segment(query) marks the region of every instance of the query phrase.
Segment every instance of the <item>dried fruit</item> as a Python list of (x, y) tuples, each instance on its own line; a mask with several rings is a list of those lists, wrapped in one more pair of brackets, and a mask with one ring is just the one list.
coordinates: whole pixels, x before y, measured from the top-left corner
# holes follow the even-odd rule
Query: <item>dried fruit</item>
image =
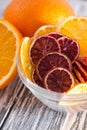
[(71, 88), (74, 86), (74, 80), (73, 75), (70, 73), (71, 72), (66, 69), (62, 68), (57, 67), (59, 68), (55, 68), (50, 71), (49, 71), (44, 80), (44, 83), (46, 88), (56, 92), (66, 92)]
[(64, 36), (63, 34), (56, 32), (52, 32), (48, 34), (50, 36), (56, 38), (54, 39), (58, 39)]
[(72, 17), (65, 18), (67, 19), (63, 21), (59, 27), (58, 25), (57, 31), (65, 35), (66, 36), (67, 36), (73, 39), (76, 39), (80, 47), (80, 57), (83, 57), (87, 55), (87, 17), (77, 16), (79, 17), (75, 16), (70, 16)]
[(85, 58), (84, 56), (84, 61), (87, 66), (87, 55)]
[(34, 41), (34, 42), (31, 48), (30, 53), (31, 59), (33, 63), (33, 64), (37, 64), (38, 62), (41, 58), (42, 57), (48, 53), (51, 52), (56, 52), (60, 51), (60, 47), (57, 43), (57, 41), (53, 38), (49, 36), (44, 36), (40, 37)]
[(34, 69), (34, 67), (31, 63), (30, 57), (29, 54), (31, 43), (32, 43), (30, 38), (28, 37), (24, 37), (22, 41), (21, 47), (20, 50), (20, 55), (21, 67), (23, 72), (29, 79), (30, 80), (32, 81), (32, 73)]
[(75, 74), (79, 81), (80, 82), (82, 83), (87, 82), (87, 65), (82, 61), (78, 59), (78, 60), (75, 61), (73, 65), (73, 70)]
[(61, 52), (67, 56), (68, 56), (71, 61), (72, 62), (73, 62), (78, 58), (79, 54), (79, 46), (77, 42), (70, 38), (66, 37), (63, 37), (58, 39), (58, 43), (60, 44)]
[(41, 26), (40, 28), (38, 28), (33, 37), (36, 38), (37, 38), (44, 35), (48, 34), (48, 33), (56, 31), (56, 28), (58, 28), (54, 25), (45, 25)]
[(79, 84), (75, 86), (67, 92), (70, 94), (78, 94), (76, 93), (80, 94), (83, 93), (87, 93), (87, 83), (83, 83), (85, 84), (82, 83), (80, 84)]
[(44, 87), (44, 83), (43, 82), (39, 77), (35, 69), (32, 76), (32, 78), (34, 83), (35, 83), (41, 87)]
[(68, 69), (70, 72), (71, 70), (71, 63), (69, 59), (63, 54), (56, 52), (51, 52), (53, 53), (49, 53), (40, 59), (37, 65), (37, 72), (40, 78), (43, 79), (44, 79), (44, 78), (49, 71), (57, 67), (62, 67)]

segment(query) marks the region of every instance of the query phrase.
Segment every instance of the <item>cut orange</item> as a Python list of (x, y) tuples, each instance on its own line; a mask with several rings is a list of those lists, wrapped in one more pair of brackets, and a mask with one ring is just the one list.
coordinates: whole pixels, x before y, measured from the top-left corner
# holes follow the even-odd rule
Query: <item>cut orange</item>
[(80, 56), (86, 56), (87, 54), (87, 17), (77, 17), (73, 16), (68, 18), (63, 22), (62, 23), (59, 27), (58, 25), (57, 31), (59, 31), (61, 33), (74, 39), (77, 40), (78, 44), (79, 42), (80, 50)]
[(18, 30), (11, 24), (7, 21), (3, 19), (0, 19), (0, 89), (4, 88), (7, 85), (13, 80), (17, 73), (16, 62), (16, 58), (19, 48), (19, 44), (20, 46), (22, 36)]
[(87, 83), (81, 83), (83, 84), (79, 84), (74, 87), (67, 92), (70, 94), (78, 94), (76, 93), (80, 94), (83, 93), (87, 93)]
[(57, 27), (53, 25), (43, 25), (45, 26), (41, 26), (36, 32), (35, 31), (34, 38), (38, 38), (40, 36), (47, 34), (51, 32), (56, 32)]
[(32, 73), (34, 69), (32, 68), (34, 68), (32, 64), (30, 59), (29, 52), (31, 44), (32, 43), (30, 38), (26, 37), (24, 38), (23, 39), (20, 51), (20, 58), (22, 69), (22, 70), (27, 77), (31, 80), (32, 80)]

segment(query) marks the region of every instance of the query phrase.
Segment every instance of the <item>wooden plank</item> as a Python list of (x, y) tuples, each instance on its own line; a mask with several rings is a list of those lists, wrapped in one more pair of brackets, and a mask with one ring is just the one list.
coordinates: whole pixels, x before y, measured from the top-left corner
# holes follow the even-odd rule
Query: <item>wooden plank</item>
[(0, 91), (0, 128), (1, 128), (7, 117), (12, 108), (16, 101), (19, 94), (23, 88), (24, 86), (20, 80), (19, 81), (19, 77), (16, 77), (16, 78), (9, 86), (4, 89)]
[[(3, 107), (4, 108), (6, 107), (9, 112), (9, 113), (6, 118), (4, 122), (4, 125), (2, 125), (2, 129), (0, 130), (62, 130), (62, 127), (65, 121), (66, 117), (67, 114), (63, 112), (57, 112), (50, 109), (44, 105), (37, 99), (33, 96), (31, 92), (24, 86), (22, 86), (23, 85), (19, 79), (16, 79), (14, 83), (12, 84), (16, 83), (16, 80), (18, 80), (17, 83), (18, 83), (14, 93), (13, 95), (18, 95), (16, 96), (18, 97), (13, 96), (13, 97), (15, 97), (12, 104), (11, 100), (8, 100), (8, 104), (6, 100), (6, 102), (7, 106)], [(71, 120), (69, 117), (69, 124), (71, 123), (71, 124), (73, 125), (69, 125), (69, 129), (70, 128), (69, 130), (86, 130), (87, 128), (87, 112), (80, 112), (76, 114), (73, 119), (73, 114), (72, 116), (73, 120)], [(21, 87), (20, 86), (21, 84), (22, 87), (22, 89), (17, 92), (16, 90)], [(8, 92), (6, 87), (7, 95), (9, 95), (9, 90)], [(9, 109), (9, 105), (10, 103), (12, 107), (10, 107), (12, 109)], [(67, 130), (68, 130), (68, 125), (66, 126)], [(12, 96), (10, 94), (10, 99)], [(7, 98), (5, 98), (4, 103), (6, 99), (7, 100)], [(70, 120), (73, 121), (71, 122), (70, 123)], [(6, 96), (6, 91), (5, 94)], [(4, 89), (3, 91), (5, 91)], [(15, 100), (15, 104), (14, 102)], [(64, 128), (63, 130), (65, 130)], [(9, 99), (9, 96), (8, 97)], [(3, 111), (2, 112), (3, 114)]]
[(64, 122), (64, 120), (66, 117), (66, 113), (62, 112), (57, 112), (52, 110), (41, 103), (38, 99), (34, 97), (30, 91), (25, 87), (24, 87), (18, 97), (17, 101), (14, 105), (8, 116), (8, 117), (4, 123), (3, 128), (2, 126), (2, 130), (48, 130), (46, 129), (53, 130), (61, 130), (61, 128)]
[(72, 114), (73, 113), (69, 114), (69, 116), (67, 118), (66, 122), (64, 122), (63, 129), (61, 130), (87, 130), (87, 111), (85, 111), (83, 112), (74, 113)]
[[(12, 89), (9, 85), (9, 87), (1, 91), (0, 97), (4, 95), (4, 99), (1, 106), (1, 100), (0, 102), (0, 111), (2, 106), (2, 110), (1, 112), (2, 114), (5, 118), (4, 122), (1, 128), (3, 128), (0, 130), (62, 130), (62, 127), (65, 121), (66, 117), (67, 114), (63, 112), (57, 112), (50, 109), (44, 105), (37, 99), (32, 94), (21, 82), (17, 76), (16, 81), (11, 84)], [(72, 122), (70, 122), (70, 117), (69, 120), (69, 124), (71, 123), (73, 125), (69, 125), (69, 130), (86, 130), (87, 128), (87, 112), (80, 112), (76, 114), (73, 119), (73, 114), (72, 117)], [(68, 124), (67, 126), (67, 130), (68, 130)], [(12, 86), (15, 86), (15, 88), (13, 87)], [(1, 114), (0, 117), (1, 119)], [(64, 128), (63, 130), (65, 130)], [(9, 114), (6, 114), (7, 113)], [(5, 115), (7, 116), (4, 116)]]

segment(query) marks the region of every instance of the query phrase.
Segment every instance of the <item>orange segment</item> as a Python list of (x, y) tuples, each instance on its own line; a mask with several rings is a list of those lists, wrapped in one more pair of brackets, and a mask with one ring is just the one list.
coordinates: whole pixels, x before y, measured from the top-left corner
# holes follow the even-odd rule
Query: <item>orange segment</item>
[(32, 76), (33, 68), (34, 68), (32, 64), (31, 63), (29, 55), (29, 52), (31, 44), (32, 43), (30, 38), (26, 37), (25, 37), (22, 42), (20, 53), (20, 57), (22, 69), (25, 75), (31, 80), (32, 80)]
[(74, 17), (70, 17), (65, 20), (58, 28), (57, 31), (59, 31), (61, 33), (74, 39), (77, 40), (78, 44), (79, 42), (80, 48), (80, 56), (86, 56), (87, 54), (87, 17), (76, 17), (72, 16)]
[(17, 74), (16, 63), (16, 58), (18, 51), (20, 43), (22, 37), (18, 30), (12, 25), (7, 21), (3, 19), (0, 19), (0, 89), (4, 87), (10, 83), (16, 75)]

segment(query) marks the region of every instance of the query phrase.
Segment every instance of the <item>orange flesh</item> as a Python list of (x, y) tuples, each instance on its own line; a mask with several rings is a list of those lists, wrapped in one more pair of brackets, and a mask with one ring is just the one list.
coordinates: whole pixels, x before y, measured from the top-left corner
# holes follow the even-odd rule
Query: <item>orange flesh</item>
[[(0, 24), (0, 69), (1, 67), (0, 72), (0, 79), (1, 81), (2, 77), (6, 75), (6, 73), (7, 75), (13, 63), (14, 58), (16, 50), (16, 46), (14, 46), (14, 45), (16, 41), (16, 39), (10, 30), (9, 32), (5, 26), (2, 25), (4, 24)], [(2, 45), (3, 43), (3, 47)]]

